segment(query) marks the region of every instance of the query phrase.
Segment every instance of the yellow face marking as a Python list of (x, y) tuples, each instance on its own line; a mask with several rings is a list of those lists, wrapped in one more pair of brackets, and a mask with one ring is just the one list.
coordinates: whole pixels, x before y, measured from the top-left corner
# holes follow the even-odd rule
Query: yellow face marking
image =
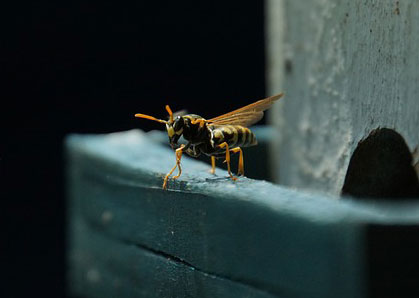
[(174, 128), (171, 126), (168, 125), (166, 126), (168, 135), (170, 138), (174, 136), (173, 135), (175, 134)]

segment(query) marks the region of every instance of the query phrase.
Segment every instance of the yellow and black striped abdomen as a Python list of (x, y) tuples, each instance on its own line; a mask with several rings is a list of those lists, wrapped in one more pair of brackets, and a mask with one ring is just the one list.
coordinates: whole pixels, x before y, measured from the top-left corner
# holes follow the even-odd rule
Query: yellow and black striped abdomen
[(214, 146), (216, 146), (226, 141), (230, 148), (239, 147), (247, 147), (252, 146), (258, 144), (255, 136), (251, 130), (245, 127), (237, 125), (225, 125), (221, 126), (208, 126), (212, 131), (212, 139)]

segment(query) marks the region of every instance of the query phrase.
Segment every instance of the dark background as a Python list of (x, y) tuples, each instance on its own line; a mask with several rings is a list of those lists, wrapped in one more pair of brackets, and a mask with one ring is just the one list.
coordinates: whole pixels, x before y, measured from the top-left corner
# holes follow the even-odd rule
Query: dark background
[(2, 118), (6, 122), (2, 126), (0, 161), (2, 200), (2, 215), (1, 266), (4, 271), (0, 297), (20, 297), (39, 294), (45, 297), (65, 297), (65, 188), (63, 138), (68, 133), (104, 133), (135, 128), (150, 129), (164, 129), (157, 123), (133, 118), (133, 114), (140, 112), (163, 118), (167, 117), (163, 106), (168, 103), (175, 111), (183, 108), (206, 117), (211, 117), (252, 102), (265, 96), (264, 62), (263, 1), (194, 1), (138, 1), (134, 3), (91, 1), (76, 1), (43, 3), (34, 1), (15, 4), (14, 8), (3, 8), (3, 53), (1, 57), (1, 68), (4, 75)]

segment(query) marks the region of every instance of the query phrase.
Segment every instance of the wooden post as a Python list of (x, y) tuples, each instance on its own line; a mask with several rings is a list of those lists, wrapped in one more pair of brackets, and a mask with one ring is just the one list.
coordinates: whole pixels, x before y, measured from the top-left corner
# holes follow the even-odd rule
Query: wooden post
[(268, 87), (270, 95), (283, 90), (287, 95), (275, 108), (271, 120), (282, 137), (274, 144), (274, 151), (276, 180), (285, 185), (337, 194), (341, 191), (350, 159), (359, 142), (380, 126), (395, 130), (403, 137), (412, 152), (419, 143), (419, 2), (415, 0), (391, 1), (360, 1), (318, 0), (312, 1), (296, 0), (267, 0), (267, 11)]

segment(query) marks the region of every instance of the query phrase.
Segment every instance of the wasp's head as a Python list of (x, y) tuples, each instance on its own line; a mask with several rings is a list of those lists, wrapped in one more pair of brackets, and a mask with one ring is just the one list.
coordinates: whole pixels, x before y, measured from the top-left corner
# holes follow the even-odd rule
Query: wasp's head
[(168, 135), (170, 144), (174, 149), (178, 147), (177, 143), (183, 132), (184, 124), (184, 119), (182, 116), (178, 116), (171, 121), (169, 120), (166, 124), (166, 128)]
[(177, 143), (179, 139), (183, 132), (184, 122), (184, 120), (182, 116), (173, 117), (173, 113), (168, 105), (166, 105), (166, 109), (169, 115), (169, 120), (163, 120), (155, 118), (155, 117), (143, 114), (135, 114), (135, 117), (143, 118), (159, 122), (159, 123), (163, 123), (166, 125), (166, 129), (168, 134), (170, 144), (173, 149), (175, 149), (179, 147)]

